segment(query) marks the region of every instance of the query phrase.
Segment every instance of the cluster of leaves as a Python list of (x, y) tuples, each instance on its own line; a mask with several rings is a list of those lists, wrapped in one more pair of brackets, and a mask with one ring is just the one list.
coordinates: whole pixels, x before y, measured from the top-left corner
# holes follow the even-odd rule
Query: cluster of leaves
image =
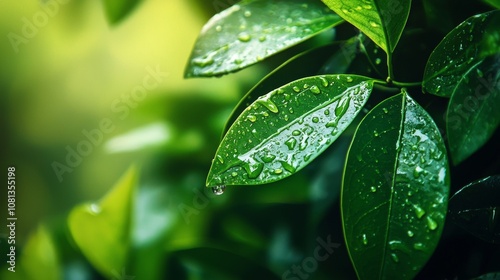
[[(395, 54), (409, 17), (412, 4), (410, 0), (393, 1), (361, 0), (348, 1), (332, 0), (315, 1), (311, 0), (247, 0), (232, 6), (213, 17), (204, 27), (195, 45), (185, 73), (185, 77), (213, 77), (236, 71), (265, 59), (312, 37), (347, 22), (359, 30), (360, 34), (335, 41), (330, 45), (314, 48), (294, 57), (266, 77), (243, 97), (230, 117), (207, 178), (207, 185), (220, 192), (226, 185), (253, 185), (275, 182), (298, 172), (322, 153), (355, 121), (357, 116), (366, 109), (373, 92), (382, 94), (393, 93), (373, 107), (358, 125), (346, 158), (341, 193), (341, 207), (344, 236), (353, 265), (360, 279), (413, 279), (432, 255), (440, 239), (447, 213), (458, 223), (488, 242), (498, 243), (500, 234), (495, 212), (500, 205), (498, 177), (489, 177), (465, 187), (454, 195), (449, 204), (450, 178), (449, 154), (454, 165), (458, 165), (475, 153), (489, 141), (500, 123), (500, 111), (496, 109), (500, 104), (500, 11), (495, 10), (473, 15), (451, 30), (432, 51), (420, 76), (421, 81), (409, 83), (398, 81), (395, 76)], [(421, 92), (449, 99), (445, 111), (445, 129), (441, 129), (427, 111), (416, 101)], [(288, 74), (289, 83), (282, 85), (275, 81)], [(361, 68), (357, 53), (362, 53), (366, 68)], [(491, 193), (492, 200), (479, 199), (486, 193)], [(497, 9), (499, 2), (487, 1)]]

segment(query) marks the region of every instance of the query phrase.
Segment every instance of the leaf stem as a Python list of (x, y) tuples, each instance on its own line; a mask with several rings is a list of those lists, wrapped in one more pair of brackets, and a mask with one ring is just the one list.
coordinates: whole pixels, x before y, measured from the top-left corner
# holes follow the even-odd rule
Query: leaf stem
[(388, 72), (388, 76), (386, 80), (386, 81), (389, 85), (392, 84), (394, 76), (392, 60), (392, 54), (391, 52), (387, 52), (387, 62)]
[(392, 81), (392, 84), (396, 86), (403, 87), (418, 87), (422, 85), (422, 82), (402, 82)]

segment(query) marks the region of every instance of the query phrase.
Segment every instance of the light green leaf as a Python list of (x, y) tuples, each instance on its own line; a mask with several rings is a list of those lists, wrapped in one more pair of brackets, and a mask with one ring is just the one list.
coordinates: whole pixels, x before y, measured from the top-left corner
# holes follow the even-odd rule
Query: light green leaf
[(404, 28), (409, 15), (411, 4), (411, 0), (390, 1), (384, 0), (322, 0), (324, 3), (340, 16), (359, 29), (377, 44), (387, 53), (393, 52), (399, 40)]
[(185, 71), (185, 77), (205, 77), (216, 76), (239, 70), (309, 38), (344, 21), (318, 1), (310, 0), (279, 0), (275, 1), (259, 0), (253, 1), (246, 1), (235, 5), (212, 17), (202, 30), (197, 40)]
[(339, 74), (309, 77), (297, 80), (281, 87), (259, 98), (248, 107), (238, 118), (231, 127), (221, 142), (214, 159), (207, 180), (207, 186), (244, 184), (248, 185), (261, 184), (276, 181), (286, 177), (301, 169), (322, 152), (344, 131), (363, 107), (370, 94), (373, 87), (373, 81), (361, 76), (352, 76)]
[(108, 19), (111, 24), (115, 24), (119, 22), (129, 15), (141, 0), (104, 0), (103, 2), (106, 14)]
[(450, 97), (458, 91), (467, 90), (474, 90), (476, 85), (475, 81), (468, 78), (471, 72), (476, 71), (476, 68), (481, 68), (481, 65), (486, 58), (500, 53), (500, 12), (498, 10), (470, 17), (450, 32), (446, 36), (434, 50), (428, 60), (424, 74), (423, 83), (424, 92), (425, 91), (438, 96)]
[(437, 127), (427, 112), (404, 92), (382, 102), (367, 114), (359, 126), (351, 145), (345, 166), (341, 198), (341, 207), (345, 239), (352, 262), (360, 279), (412, 279), (424, 265), (432, 254), (440, 238), (446, 214), (449, 189), (449, 172), (445, 146)]
[(74, 208), (69, 215), (68, 221), (70, 232), (75, 242), (92, 265), (104, 275), (111, 276), (115, 273), (122, 271), (126, 263), (130, 240), (131, 216), (133, 200), (136, 184), (137, 170), (132, 167), (127, 172), (100, 202), (81, 205)]
[(449, 202), (449, 216), (451, 220), (462, 228), (479, 238), (488, 242), (500, 244), (500, 225), (498, 212), (500, 209), (500, 175), (496, 175), (479, 180), (464, 187), (452, 196)]

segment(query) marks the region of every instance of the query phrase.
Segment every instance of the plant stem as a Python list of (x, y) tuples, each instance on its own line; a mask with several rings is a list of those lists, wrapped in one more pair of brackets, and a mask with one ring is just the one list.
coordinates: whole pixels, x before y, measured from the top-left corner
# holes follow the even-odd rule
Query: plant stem
[(392, 84), (396, 86), (403, 87), (417, 87), (422, 85), (422, 82), (402, 82), (392, 81)]
[(388, 76), (386, 80), (386, 81), (389, 85), (392, 84), (393, 79), (394, 77), (392, 61), (392, 54), (393, 53), (389, 52), (387, 54), (387, 62), (388, 72)]

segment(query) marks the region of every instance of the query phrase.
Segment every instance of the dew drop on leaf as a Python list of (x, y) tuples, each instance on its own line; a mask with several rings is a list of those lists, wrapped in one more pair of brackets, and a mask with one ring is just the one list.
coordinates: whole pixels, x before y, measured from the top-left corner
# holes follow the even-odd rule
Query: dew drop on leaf
[(242, 42), (249, 42), (251, 40), (251, 36), (247, 33), (245, 32), (243, 32), (238, 35), (238, 40)]
[(224, 193), (226, 186), (224, 185), (217, 185), (219, 186), (212, 187), (212, 190), (213, 194), (218, 195), (222, 195)]
[(101, 213), (101, 207), (98, 205), (94, 203), (93, 203), (89, 205), (89, 209), (88, 209), (91, 214), (93, 215), (97, 215)]
[(429, 216), (427, 216), (427, 225), (430, 230), (435, 230), (437, 227), (438, 226), (436, 222)]
[(317, 94), (321, 93), (320, 89), (316, 86), (314, 85), (310, 87), (310, 91), (315, 94)]
[(424, 216), (426, 212), (418, 205), (413, 205), (413, 207), (415, 211), (415, 213), (419, 219), (423, 217)]

